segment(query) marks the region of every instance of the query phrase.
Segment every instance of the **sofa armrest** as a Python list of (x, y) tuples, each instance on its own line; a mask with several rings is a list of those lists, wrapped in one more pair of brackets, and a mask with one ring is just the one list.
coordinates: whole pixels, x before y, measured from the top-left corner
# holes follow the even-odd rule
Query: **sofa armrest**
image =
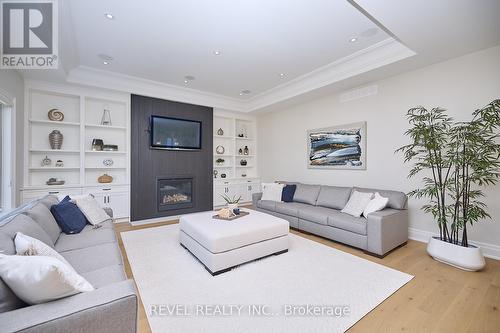
[(133, 280), (127, 280), (105, 286), (90, 292), (82, 293), (55, 301), (30, 306), (6, 312), (0, 314), (0, 332), (15, 332), (19, 331), (28, 332), (102, 332), (135, 333), (137, 329), (137, 297)]
[(257, 203), (260, 199), (261, 200), (263, 193), (261, 192), (257, 193), (253, 193), (252, 196), (252, 202), (254, 207), (257, 207)]
[(408, 240), (408, 210), (385, 209), (383, 210), (369, 214), (367, 220), (367, 251), (382, 256), (385, 254)]

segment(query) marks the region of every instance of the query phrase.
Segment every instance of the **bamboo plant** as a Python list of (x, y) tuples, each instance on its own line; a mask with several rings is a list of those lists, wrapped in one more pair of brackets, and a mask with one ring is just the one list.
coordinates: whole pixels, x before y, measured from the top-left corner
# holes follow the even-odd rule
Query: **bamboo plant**
[(409, 196), (419, 198), (428, 198), (430, 202), (421, 208), (426, 212), (432, 214), (438, 225), (440, 239), (455, 244), (468, 247), (467, 224), (471, 225), (490, 216), (486, 210), (486, 204), (480, 199), (484, 197), (482, 187), (496, 184), (500, 176), (500, 136), (498, 132), (500, 125), (500, 98), (473, 112), (471, 121), (465, 122), (456, 122), (446, 114), (443, 108), (435, 108), (428, 110), (423, 107), (412, 108), (406, 114), (411, 127), (404, 133), (411, 139), (411, 143), (396, 150), (403, 153), (405, 163), (414, 162), (408, 176), (410, 178), (423, 173), (423, 186), (410, 192)]

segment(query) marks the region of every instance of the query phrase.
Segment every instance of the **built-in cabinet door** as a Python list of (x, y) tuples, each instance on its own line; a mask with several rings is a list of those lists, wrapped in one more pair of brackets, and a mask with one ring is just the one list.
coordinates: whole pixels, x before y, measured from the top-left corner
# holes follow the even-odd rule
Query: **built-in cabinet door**
[(123, 189), (115, 189), (111, 187), (105, 187), (103, 188), (87, 189), (86, 192), (93, 195), (98, 203), (103, 207), (110, 207), (113, 211), (113, 217), (118, 219), (123, 218), (128, 218), (130, 215), (129, 209), (130, 211), (129, 196), (128, 191), (123, 191)]
[(64, 189), (57, 189), (35, 190), (22, 190), (22, 202), (23, 204), (42, 197), (46, 195), (53, 195), (57, 196), (61, 200), (67, 195), (71, 196), (74, 195), (82, 195), (82, 188), (66, 188)]
[(260, 183), (252, 182), (250, 182), (245, 184), (240, 185), (240, 190), (242, 194), (242, 202), (251, 202), (252, 200), (252, 194), (260, 192)]

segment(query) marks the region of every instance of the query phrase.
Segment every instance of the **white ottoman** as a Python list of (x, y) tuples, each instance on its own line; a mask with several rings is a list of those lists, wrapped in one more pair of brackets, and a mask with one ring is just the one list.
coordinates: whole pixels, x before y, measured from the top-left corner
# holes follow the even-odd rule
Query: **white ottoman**
[(231, 221), (212, 219), (216, 212), (210, 211), (185, 215), (180, 218), (180, 243), (196, 257), (213, 276), (225, 272), (238, 265), (271, 255), (284, 253), (288, 251), (288, 237), (289, 225), (288, 221), (258, 211), (242, 209), (250, 214)]

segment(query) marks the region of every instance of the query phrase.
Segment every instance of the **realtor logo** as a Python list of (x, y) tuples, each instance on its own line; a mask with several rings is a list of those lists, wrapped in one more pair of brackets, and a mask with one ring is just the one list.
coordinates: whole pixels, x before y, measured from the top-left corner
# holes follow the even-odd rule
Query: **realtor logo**
[(1, 2), (1, 16), (2, 20), (1, 29), (1, 68), (30, 69), (55, 69), (58, 65), (58, 39), (57, 0), (7, 1), (5, 0)]

